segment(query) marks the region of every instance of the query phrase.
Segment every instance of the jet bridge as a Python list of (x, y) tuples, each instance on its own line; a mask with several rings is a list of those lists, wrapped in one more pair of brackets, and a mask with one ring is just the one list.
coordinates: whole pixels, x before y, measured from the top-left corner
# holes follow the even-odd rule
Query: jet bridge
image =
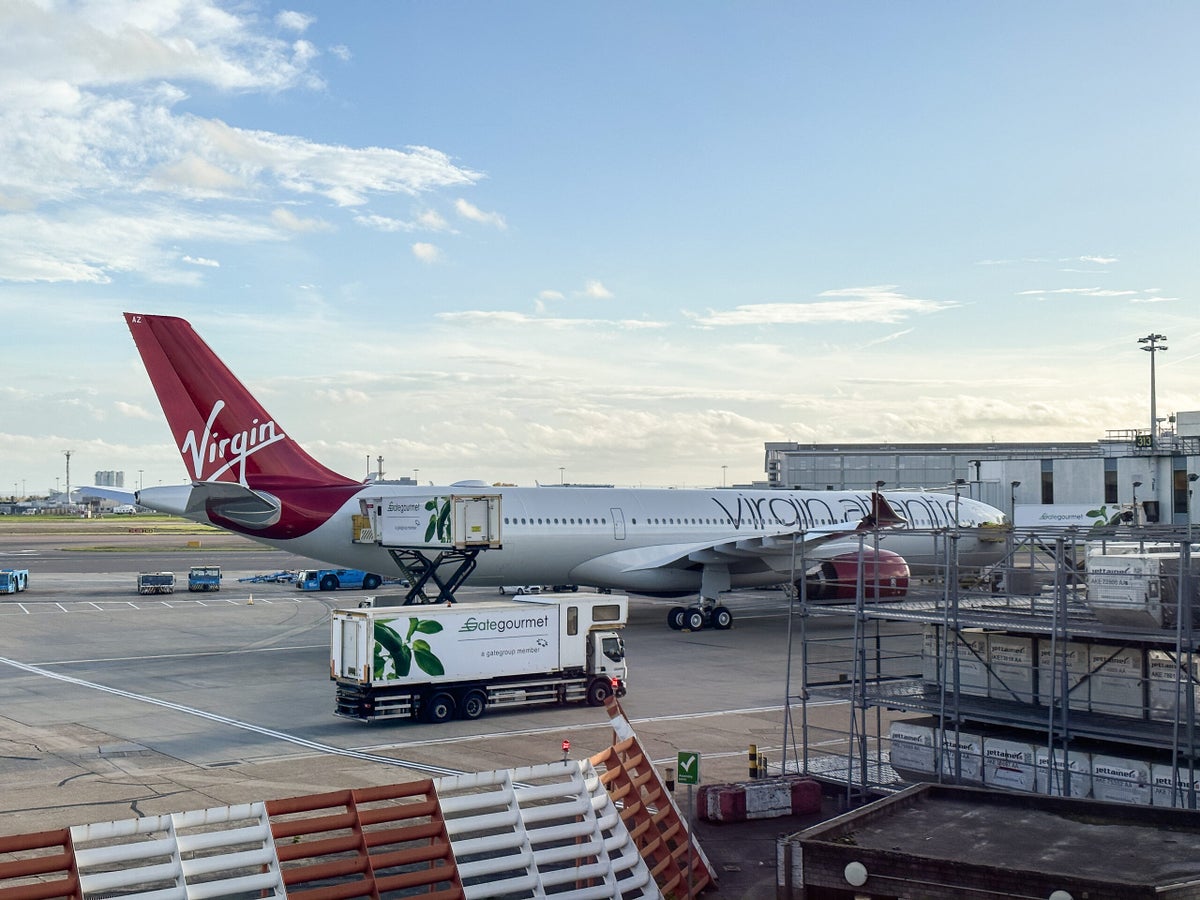
[(354, 517), (354, 542), (376, 544), (387, 550), (410, 584), (404, 605), (426, 603), (454, 603), (456, 591), (476, 567), (478, 554), (486, 550), (502, 548), (500, 494), (406, 494), (401, 496), (369, 498), (360, 501), (362, 512)]

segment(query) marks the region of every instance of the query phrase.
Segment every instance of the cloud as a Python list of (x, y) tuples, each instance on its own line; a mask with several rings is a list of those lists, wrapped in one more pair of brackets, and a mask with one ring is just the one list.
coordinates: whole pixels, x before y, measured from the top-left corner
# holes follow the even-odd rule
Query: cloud
[(1094, 288), (1079, 288), (1037, 289), (1018, 292), (1017, 296), (1062, 294), (1099, 297), (1116, 297), (1138, 295), (1141, 291), (1131, 290), (1122, 290)]
[(613, 320), (601, 319), (534, 316), (519, 312), (500, 310), (491, 311), (474, 310), (465, 311), (438, 313), (437, 318), (449, 322), (471, 324), (500, 325), (557, 329), (612, 328), (627, 330), (646, 330), (659, 329), (669, 327), (667, 322), (647, 320)]
[(432, 244), (424, 242), (417, 242), (412, 245), (412, 253), (418, 260), (424, 263), (431, 264), (437, 262), (441, 259), (442, 254), (439, 248)]
[(188, 264), (219, 269), (220, 265), (219, 261), (200, 257), (195, 257), (188, 255), (181, 256), (181, 261)]
[(612, 299), (614, 295), (598, 280), (591, 280), (586, 283), (582, 295), (590, 299), (600, 299), (605, 300)]
[(128, 403), (123, 401), (116, 401), (114, 405), (118, 413), (125, 417), (134, 418), (150, 421), (157, 421), (158, 416), (152, 413), (140, 405)]
[(276, 24), (282, 29), (302, 33), (306, 31), (316, 20), (313, 16), (290, 10), (279, 11), (275, 18)]
[(196, 242), (251, 243), (282, 239), (281, 231), (266, 224), (223, 215), (193, 214), (167, 206), (150, 205), (126, 214), (87, 206), (50, 216), (37, 214), (0, 216), (0, 281), (109, 283), (117, 274), (136, 272), (153, 282), (195, 284), (200, 276), (194, 266), (182, 267), (178, 248)]
[(302, 218), (286, 208), (279, 207), (273, 210), (270, 217), (273, 224), (289, 232), (304, 233), (310, 233), (328, 231), (332, 230), (332, 225), (318, 218)]
[(491, 225), (502, 230), (506, 229), (507, 225), (503, 216), (497, 213), (485, 213), (469, 202), (461, 198), (455, 201), (456, 212), (463, 218), (482, 224)]
[(740, 305), (731, 310), (691, 316), (697, 324), (706, 327), (832, 323), (898, 324), (916, 315), (927, 315), (959, 307), (960, 303), (952, 301), (937, 301), (912, 298), (898, 292), (895, 285), (875, 286), (832, 290), (818, 294), (818, 300)]
[[(198, 85), (209, 91), (274, 93), (298, 88), (323, 89), (323, 82), (311, 67), (319, 52), (309, 41), (294, 39), (315, 21), (305, 13), (283, 11), (270, 21), (213, 0), (152, 4), (131, 0), (85, 3), (45, 4), (19, 1), (0, 4), (0, 32), (6, 36), (0, 67), (0, 209), (8, 213), (0, 230), (0, 280), (103, 282), (117, 272), (137, 273), (152, 280), (193, 283), (200, 274), (164, 250), (183, 231), (204, 232), (212, 242), (235, 245), (330, 229), (320, 215), (290, 214), (281, 205), (319, 202), (334, 209), (360, 207), (377, 196), (414, 195), (473, 184), (483, 175), (454, 163), (447, 154), (431, 147), (346, 147), (234, 124), (185, 112), (189, 96), (181, 85)], [(85, 213), (138, 223), (131, 253), (100, 226), (91, 233), (76, 224)], [(447, 230), (434, 219), (423, 217), (419, 227)], [(484, 220), (502, 225), (502, 218), (470, 208)], [(269, 227), (251, 225), (271, 208)]]

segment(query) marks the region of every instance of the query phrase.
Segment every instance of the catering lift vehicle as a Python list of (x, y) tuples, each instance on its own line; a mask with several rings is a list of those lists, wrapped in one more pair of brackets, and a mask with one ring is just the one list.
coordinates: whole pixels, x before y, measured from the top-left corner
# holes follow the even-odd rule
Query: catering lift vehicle
[[(722, 594), (738, 587), (767, 587), (787, 581), (806, 586), (809, 599), (850, 591), (862, 578), (868, 594), (903, 594), (909, 573), (935, 572), (945, 564), (945, 530), (956, 529), (955, 556), (960, 570), (990, 565), (1004, 556), (1007, 519), (999, 510), (971, 498), (925, 491), (696, 490), (494, 486), (472, 481), (434, 487), (376, 480), (365, 483), (340, 475), (311, 457), (249, 392), (184, 320), (174, 317), (127, 313), (125, 317), (191, 479), (186, 485), (145, 487), (131, 497), (138, 505), (213, 525), (295, 554), (411, 582), (407, 603), (452, 602), (457, 585), (578, 585), (658, 596), (692, 597), (669, 614), (671, 627), (731, 627), (733, 615), (719, 603)], [(472, 495), (466, 511), (483, 516), (479, 504), (488, 504), (488, 522), (457, 520), (462, 495)]]
[(333, 610), (332, 619), (330, 676), (336, 682), (336, 715), (366, 721), (396, 717), (442, 722), (456, 716), (468, 720), (479, 718), (487, 710), (578, 702), (600, 705), (609, 697), (626, 694), (627, 670), (621, 632), (628, 618), (628, 598), (620, 595), (542, 595), (512, 600), (434, 606), (372, 607)]

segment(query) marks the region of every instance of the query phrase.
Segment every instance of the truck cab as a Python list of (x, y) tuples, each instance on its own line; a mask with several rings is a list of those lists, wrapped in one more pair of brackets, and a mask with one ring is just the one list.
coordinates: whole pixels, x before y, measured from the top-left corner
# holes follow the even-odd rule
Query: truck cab
[(28, 569), (2, 568), (0, 572), (0, 593), (19, 593), (27, 590), (28, 578)]
[(220, 566), (194, 566), (189, 569), (188, 584), (188, 592), (198, 592), (219, 591), (222, 575)]
[(354, 569), (331, 568), (302, 570), (297, 573), (296, 585), (299, 590), (308, 590), (331, 591), (347, 588), (360, 588), (366, 590), (374, 590), (382, 584), (382, 577), (376, 574)]

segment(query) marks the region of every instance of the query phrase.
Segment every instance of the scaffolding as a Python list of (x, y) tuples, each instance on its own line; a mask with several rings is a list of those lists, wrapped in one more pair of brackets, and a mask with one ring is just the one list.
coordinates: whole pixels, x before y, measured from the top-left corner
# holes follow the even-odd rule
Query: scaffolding
[[(957, 566), (958, 542), (970, 529), (949, 529), (931, 535), (941, 546), (939, 565), (897, 601), (871, 599), (869, 573), (861, 569), (856, 601), (832, 605), (808, 602), (803, 582), (791, 605), (783, 768), (842, 786), (851, 806), (924, 780), (1197, 808), (1199, 737), (1195, 718), (1200, 694), (1196, 629), (1200, 603), (1191, 534), (1164, 528), (1129, 527), (1087, 531), (1065, 529), (1009, 532), (1005, 557), (987, 572), (969, 572)], [(1130, 559), (1108, 601), (1096, 560)], [(829, 727), (830, 705), (847, 709), (843, 726)], [(792, 661), (799, 652), (799, 690), (792, 690)]]

